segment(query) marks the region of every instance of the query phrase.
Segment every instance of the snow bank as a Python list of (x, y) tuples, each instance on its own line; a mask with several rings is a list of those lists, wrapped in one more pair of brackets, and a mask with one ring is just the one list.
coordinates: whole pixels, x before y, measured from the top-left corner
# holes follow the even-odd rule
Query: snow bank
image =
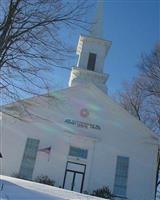
[(24, 180), (10, 177), (0, 175), (0, 194), (1, 200), (105, 200), (102, 198), (100, 198), (82, 194), (75, 192), (67, 190), (62, 189), (55, 187), (42, 184)]

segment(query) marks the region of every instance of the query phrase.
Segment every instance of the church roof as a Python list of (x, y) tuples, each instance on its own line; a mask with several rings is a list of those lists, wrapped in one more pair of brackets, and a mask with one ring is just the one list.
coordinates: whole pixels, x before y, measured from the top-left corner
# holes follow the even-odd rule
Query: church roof
[[(68, 112), (71, 117), (72, 114), (71, 109), (73, 109), (79, 107), (83, 107), (93, 111), (98, 118), (97, 120), (99, 121), (104, 120), (104, 116), (105, 117), (106, 123), (113, 123), (113, 126), (117, 126), (119, 129), (128, 130), (134, 123), (135, 132), (139, 131), (139, 134), (144, 134), (145, 137), (149, 137), (148, 136), (154, 140), (159, 140), (159, 136), (155, 134), (140, 121), (133, 116), (119, 105), (119, 104), (115, 102), (107, 95), (94, 85), (90, 83), (83, 85), (78, 85), (64, 89), (56, 91), (51, 92), (48, 98), (50, 106), (51, 104), (55, 106), (55, 104), (56, 106), (60, 103), (62, 106), (65, 102), (65, 110), (59, 110), (63, 112)], [(47, 105), (43, 105), (43, 98), (48, 96), (49, 95), (43, 95), (41, 96), (35, 96), (31, 98), (22, 100), (23, 104), (29, 107), (34, 107), (34, 106), (44, 110), (44, 113), (46, 108), (46, 112), (51, 113), (52, 116), (53, 114), (53, 110), (51, 109), (47, 110)], [(17, 102), (19, 103), (15, 103), (4, 106), (5, 109), (12, 110), (18, 109), (18, 104), (19, 106), (21, 102)], [(101, 120), (101, 113), (102, 113), (105, 112), (105, 116), (103, 115)], [(70, 105), (70, 107), (67, 108), (67, 105)], [(56, 102), (60, 102), (57, 105)]]

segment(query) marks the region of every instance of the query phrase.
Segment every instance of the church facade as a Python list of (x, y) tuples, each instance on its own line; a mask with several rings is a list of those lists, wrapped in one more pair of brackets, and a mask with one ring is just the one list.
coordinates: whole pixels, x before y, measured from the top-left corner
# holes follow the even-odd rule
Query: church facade
[[(2, 170), (3, 174), (12, 176), (16, 174), (22, 178), (30, 180), (34, 180), (37, 176), (46, 175), (55, 181), (56, 186), (79, 192), (91, 192), (104, 186), (108, 186), (117, 200), (121, 200), (125, 199), (132, 200), (153, 200), (155, 195), (155, 188), (157, 161), (157, 155), (159, 142), (159, 138), (152, 133), (147, 127), (132, 116), (119, 105), (112, 100), (107, 94), (107, 90), (105, 84), (109, 76), (103, 73), (103, 67), (105, 58), (111, 45), (111, 42), (103, 39), (100, 34), (100, 29), (94, 29), (90, 36), (81, 35), (77, 47), (77, 53), (79, 56), (77, 66), (72, 69), (68, 88), (58, 91), (50, 93), (50, 97), (35, 97), (23, 100), (24, 104), (33, 116), (24, 120), (19, 120), (2, 114), (1, 133), (1, 150), (3, 155)], [(19, 102), (5, 106), (5, 109), (13, 110), (19, 106)]]

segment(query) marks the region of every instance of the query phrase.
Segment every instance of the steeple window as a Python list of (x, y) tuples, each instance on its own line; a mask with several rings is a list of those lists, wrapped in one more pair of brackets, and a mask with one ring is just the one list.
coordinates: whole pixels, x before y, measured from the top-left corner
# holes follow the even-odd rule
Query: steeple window
[(87, 68), (89, 70), (94, 71), (95, 69), (96, 58), (96, 54), (94, 53), (89, 53), (88, 63)]

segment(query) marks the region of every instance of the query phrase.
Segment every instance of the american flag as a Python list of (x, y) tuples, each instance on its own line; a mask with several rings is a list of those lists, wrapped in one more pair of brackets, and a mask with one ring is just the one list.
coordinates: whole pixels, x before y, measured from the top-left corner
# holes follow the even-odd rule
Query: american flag
[(44, 153), (48, 154), (48, 162), (50, 159), (51, 146), (48, 147), (39, 149), (38, 151), (40, 152), (44, 152)]
[(51, 150), (51, 146), (48, 147), (39, 149), (38, 151), (43, 152), (47, 154), (50, 154)]

